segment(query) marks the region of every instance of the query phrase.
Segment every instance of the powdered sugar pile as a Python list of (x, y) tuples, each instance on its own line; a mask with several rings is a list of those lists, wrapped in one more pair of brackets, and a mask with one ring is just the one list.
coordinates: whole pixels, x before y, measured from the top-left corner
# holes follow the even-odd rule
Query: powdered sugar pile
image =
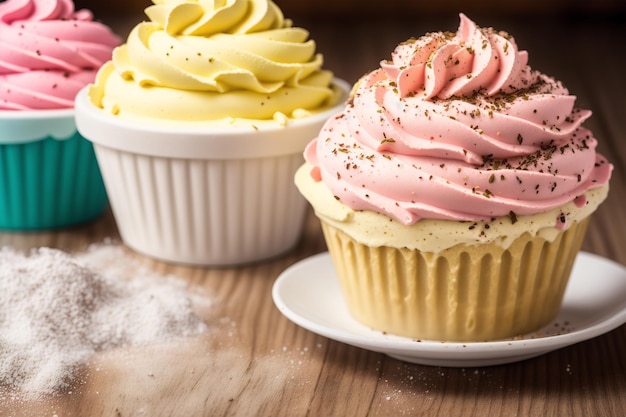
[(93, 246), (86, 252), (74, 255), (50, 248), (40, 248), (27, 255), (8, 248), (0, 249), (0, 392), (3, 386), (29, 394), (55, 394), (72, 383), (74, 371), (97, 352), (123, 346), (134, 346), (199, 334), (205, 331), (207, 326), (193, 311), (191, 299), (179, 280), (157, 274), (126, 255), (120, 246), (106, 244)]

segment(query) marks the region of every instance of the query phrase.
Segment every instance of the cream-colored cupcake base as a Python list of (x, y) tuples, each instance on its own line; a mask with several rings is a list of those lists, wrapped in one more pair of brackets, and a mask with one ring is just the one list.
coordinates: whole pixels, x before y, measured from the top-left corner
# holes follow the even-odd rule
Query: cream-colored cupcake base
[(516, 337), (539, 329), (553, 320), (559, 309), (575, 258), (581, 246), (590, 219), (586, 218), (579, 223), (574, 223), (551, 242), (541, 237), (532, 237), (527, 233), (520, 236), (506, 249), (496, 243), (455, 246), (437, 253), (422, 252), (405, 248), (371, 247), (359, 243), (346, 234), (322, 220), (322, 229), (350, 311), (355, 318), (371, 328), (392, 334), (423, 340), (462, 341), (485, 341)]

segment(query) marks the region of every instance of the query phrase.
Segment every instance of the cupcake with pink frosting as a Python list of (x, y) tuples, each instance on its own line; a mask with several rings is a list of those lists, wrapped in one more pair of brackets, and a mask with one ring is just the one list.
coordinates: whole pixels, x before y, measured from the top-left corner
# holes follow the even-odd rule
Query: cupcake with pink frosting
[(321, 220), (323, 232), (350, 310), (355, 318), (374, 329), (411, 338), (450, 341), (484, 341), (514, 337), (538, 330), (557, 315), (575, 258), (581, 246), (591, 215), (607, 196), (612, 165), (596, 151), (597, 139), (582, 124), (592, 113), (575, 107), (575, 100), (562, 83), (529, 67), (527, 51), (519, 50), (511, 35), (491, 28), (480, 28), (463, 14), (457, 33), (435, 32), (398, 44), (390, 59), (360, 79), (343, 111), (330, 119), (305, 152), (306, 162), (296, 174), (296, 184)]
[(87, 10), (76, 10), (72, 0), (8, 0), (0, 4), (0, 38), (4, 42), (0, 52), (0, 178), (0, 230), (36, 230), (69, 226), (93, 219), (102, 213), (107, 204), (107, 197), (91, 144), (79, 135), (74, 122), (74, 99), (80, 89), (94, 80), (98, 69), (110, 58), (114, 47), (120, 43), (120, 39), (104, 24), (94, 21), (92, 13)]

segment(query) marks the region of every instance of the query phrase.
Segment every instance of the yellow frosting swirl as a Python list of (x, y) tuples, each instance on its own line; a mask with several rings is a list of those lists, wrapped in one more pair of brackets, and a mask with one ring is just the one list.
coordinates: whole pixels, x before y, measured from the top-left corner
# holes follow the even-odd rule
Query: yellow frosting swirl
[(144, 118), (188, 122), (244, 119), (285, 121), (290, 118), (304, 117), (314, 112), (324, 110), (334, 103), (337, 94), (332, 85), (333, 73), (322, 69), (323, 57), (316, 50), (316, 46), (305, 29), (293, 27), (291, 22), (271, 0), (153, 0), (154, 4), (144, 11), (151, 21), (140, 23), (132, 29), (126, 42), (114, 51), (112, 61), (104, 65), (90, 91), (90, 98), (94, 104), (119, 117), (135, 120)]

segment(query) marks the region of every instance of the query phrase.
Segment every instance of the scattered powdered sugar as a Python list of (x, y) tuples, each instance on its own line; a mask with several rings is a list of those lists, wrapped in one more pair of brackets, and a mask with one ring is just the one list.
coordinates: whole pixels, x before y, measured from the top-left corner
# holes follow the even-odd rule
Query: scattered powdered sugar
[(207, 330), (207, 325), (193, 312), (191, 296), (185, 289), (183, 280), (157, 274), (124, 253), (120, 245), (102, 244), (92, 246), (87, 252), (72, 255), (52, 248), (37, 248), (27, 255), (9, 248), (0, 249), (0, 393), (5, 388), (35, 395), (58, 393), (72, 384), (74, 373), (97, 352), (124, 346), (135, 346), (199, 334)]

